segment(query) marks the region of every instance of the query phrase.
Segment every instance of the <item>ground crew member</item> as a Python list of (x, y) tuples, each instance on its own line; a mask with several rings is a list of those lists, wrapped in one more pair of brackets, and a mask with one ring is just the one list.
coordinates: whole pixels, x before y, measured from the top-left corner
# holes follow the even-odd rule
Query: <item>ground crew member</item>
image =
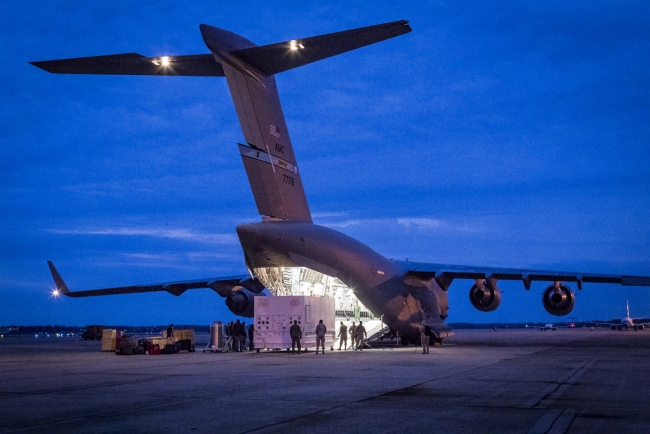
[(167, 338), (170, 338), (174, 336), (174, 327), (171, 323), (167, 330)]
[(244, 351), (248, 348), (246, 345), (246, 337), (248, 334), (246, 331), (246, 321), (242, 321), (241, 326), (241, 337), (242, 341), (241, 350)]
[(254, 349), (254, 341), (253, 343), (254, 335), (254, 324), (251, 324), (248, 330), (249, 346), (249, 351), (253, 351)]
[(245, 332), (243, 331), (243, 327), (239, 319), (237, 319), (233, 327), (234, 341), (234, 351), (239, 352), (243, 350), (243, 345), (242, 340), (245, 339)]
[(341, 320), (340, 324), (339, 335), (338, 334), (340, 344), (338, 349), (339, 351), (341, 350), (341, 346), (345, 341), (345, 350), (347, 350), (347, 327)]
[(367, 337), (367, 334), (365, 328), (362, 323), (362, 321), (360, 321), (358, 326), (356, 328), (356, 336), (357, 348), (361, 351), (363, 347), (364, 341), (364, 336)]
[(298, 349), (298, 353), (300, 353), (301, 349), (301, 345), (300, 340), (302, 337), (302, 332), (299, 325), (297, 323), (297, 319), (296, 321), (295, 319), (293, 324), (290, 328), (290, 334), (292, 341), (292, 353), (295, 354), (295, 347), (296, 345)]
[(351, 343), (351, 348), (354, 350), (356, 350), (356, 327), (355, 322), (352, 322), (352, 324), (349, 331), (350, 335)]
[(419, 327), (420, 335), (421, 333), (422, 354), (429, 354), (429, 343), (431, 331), (430, 326), (426, 325), (424, 321), (423, 320)]
[(325, 325), (323, 324), (323, 320), (319, 320), (319, 324), (317, 325), (315, 330), (316, 334), (316, 354), (318, 354), (319, 342), (321, 346), (322, 344), (322, 354), (325, 354), (324, 344), (325, 342), (325, 335), (327, 330)]

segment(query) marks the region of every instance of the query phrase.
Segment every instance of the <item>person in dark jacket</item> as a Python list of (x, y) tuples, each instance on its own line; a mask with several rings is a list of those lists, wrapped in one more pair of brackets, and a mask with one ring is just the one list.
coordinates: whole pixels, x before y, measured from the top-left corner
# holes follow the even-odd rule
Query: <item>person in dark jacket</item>
[(251, 324), (249, 328), (248, 329), (249, 347), (249, 351), (253, 351), (254, 349), (254, 324)]
[(356, 339), (357, 349), (361, 351), (363, 349), (364, 341), (364, 337), (367, 337), (367, 333), (365, 328), (361, 320), (355, 330), (356, 334)]
[(247, 343), (247, 332), (246, 321), (242, 322), (241, 330), (242, 334), (242, 342), (241, 351), (244, 351), (248, 348)]
[(243, 326), (238, 318), (233, 326), (234, 344), (234, 351), (238, 352), (242, 351), (243, 347), (242, 341), (245, 337), (245, 333), (243, 330)]
[(170, 324), (167, 330), (167, 338), (175, 337), (174, 336), (174, 328), (173, 324)]
[(295, 319), (293, 324), (290, 328), (290, 334), (292, 341), (292, 353), (295, 354), (295, 346), (297, 346), (299, 354), (301, 351), (301, 345), (300, 340), (302, 337), (302, 332), (300, 327), (297, 323), (297, 319), (296, 321)]
[(325, 340), (325, 335), (327, 331), (327, 329), (323, 322), (323, 320), (319, 320), (319, 324), (317, 325), (315, 330), (316, 336), (316, 354), (318, 354), (318, 352), (319, 344), (322, 348), (322, 354), (325, 354), (325, 348), (324, 350)]

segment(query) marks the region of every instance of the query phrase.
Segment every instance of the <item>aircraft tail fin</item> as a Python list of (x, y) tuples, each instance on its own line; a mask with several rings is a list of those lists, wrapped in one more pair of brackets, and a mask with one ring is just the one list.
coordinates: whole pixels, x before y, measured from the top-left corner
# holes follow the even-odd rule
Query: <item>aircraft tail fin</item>
[(304, 65), (409, 32), (411, 28), (406, 20), (257, 47), (253, 42), (231, 32), (204, 24), (200, 28), (204, 41), (224, 71), (244, 136), (247, 145), (239, 145), (240, 151), (259, 213), (265, 216), (291, 221), (312, 222), (309, 208), (280, 102), (274, 74)]
[(49, 267), (56, 286), (56, 289), (60, 295), (61, 294), (68, 295), (70, 292), (67, 286), (56, 269), (51, 261), (47, 261)]
[(629, 304), (629, 300), (626, 300), (626, 309), (628, 319), (630, 317)]
[[(259, 46), (237, 34), (204, 24), (200, 24), (200, 32), (212, 54), (177, 56), (147, 57), (134, 53), (34, 62), (30, 64), (52, 73), (75, 74), (169, 75), (183, 76), (225, 76), (228, 84), (247, 145), (240, 145), (240, 151), (259, 213), (263, 215), (284, 220), (312, 222), (311, 216), (277, 91), (274, 74), (304, 65), (410, 32), (411, 28), (406, 20), (388, 23), (263, 46)], [(60, 289), (67, 288), (53, 266), (49, 263), (53, 275)]]

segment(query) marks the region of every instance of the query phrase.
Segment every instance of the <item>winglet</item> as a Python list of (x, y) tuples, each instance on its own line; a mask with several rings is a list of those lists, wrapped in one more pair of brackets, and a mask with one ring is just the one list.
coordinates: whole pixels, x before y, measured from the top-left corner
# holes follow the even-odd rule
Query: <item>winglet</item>
[(56, 269), (51, 261), (47, 261), (49, 267), (56, 286), (56, 290), (57, 290), (59, 294), (63, 294), (67, 295), (71, 294), (67, 286)]

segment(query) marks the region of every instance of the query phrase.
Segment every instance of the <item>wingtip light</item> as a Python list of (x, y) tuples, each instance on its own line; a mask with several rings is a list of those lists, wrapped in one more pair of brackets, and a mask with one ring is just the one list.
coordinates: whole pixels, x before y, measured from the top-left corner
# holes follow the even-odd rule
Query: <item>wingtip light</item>
[(291, 50), (294, 51), (299, 50), (297, 49), (302, 49), (305, 47), (300, 43), (299, 43), (295, 40), (291, 40), (289, 44)]
[(153, 63), (158, 66), (169, 67), (170, 65), (171, 60), (169, 56), (162, 56), (151, 61)]

